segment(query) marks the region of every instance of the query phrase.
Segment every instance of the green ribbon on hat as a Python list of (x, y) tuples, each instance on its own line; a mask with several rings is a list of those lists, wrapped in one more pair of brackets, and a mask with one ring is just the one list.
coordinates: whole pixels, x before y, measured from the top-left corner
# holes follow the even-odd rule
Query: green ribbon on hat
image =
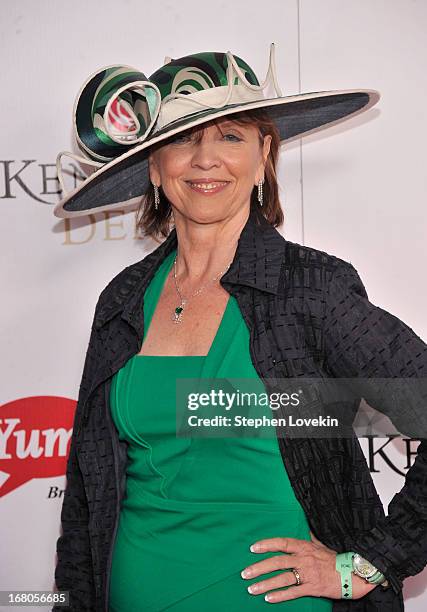
[(129, 148), (142, 143), (150, 133), (156, 121), (161, 106), (161, 94), (156, 84), (148, 80), (143, 73), (129, 66), (113, 65), (99, 70), (88, 78), (79, 91), (74, 106), (74, 125), (76, 140), (81, 150), (88, 158), (97, 162), (107, 162), (126, 152)]

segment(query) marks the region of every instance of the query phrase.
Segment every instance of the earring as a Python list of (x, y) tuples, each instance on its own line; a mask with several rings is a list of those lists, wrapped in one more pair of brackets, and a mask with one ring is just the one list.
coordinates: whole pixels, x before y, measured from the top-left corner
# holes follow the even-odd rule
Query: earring
[(160, 201), (159, 189), (158, 186), (155, 184), (153, 184), (155, 201), (155, 208), (157, 211)]
[(260, 206), (263, 206), (263, 185), (264, 181), (262, 178), (258, 183), (258, 199)]

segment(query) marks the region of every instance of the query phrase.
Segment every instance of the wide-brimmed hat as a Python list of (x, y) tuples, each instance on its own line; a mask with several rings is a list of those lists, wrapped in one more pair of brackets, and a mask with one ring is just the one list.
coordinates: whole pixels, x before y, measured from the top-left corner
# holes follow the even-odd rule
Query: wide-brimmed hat
[[(271, 43), (268, 71), (264, 82), (260, 83), (253, 70), (244, 60), (230, 52), (202, 52), (175, 59), (165, 58), (164, 65), (147, 78), (142, 72), (129, 66), (115, 65), (105, 67), (90, 76), (81, 87), (74, 104), (73, 121), (76, 140), (83, 156), (65, 151), (59, 153), (56, 162), (63, 197), (54, 208), (54, 214), (61, 218), (72, 218), (96, 212), (133, 209), (138, 206), (149, 185), (148, 157), (151, 145), (157, 144), (193, 127), (223, 116), (253, 109), (262, 109), (271, 116), (278, 128), (281, 143), (305, 136), (339, 123), (372, 107), (380, 98), (379, 91), (368, 89), (334, 90), (283, 96), (278, 83), (274, 58), (275, 45)], [(65, 189), (61, 164), (62, 156), (68, 156), (82, 163), (94, 166), (96, 170), (68, 194)], [(263, 92), (271, 84), (277, 97), (266, 98)]]

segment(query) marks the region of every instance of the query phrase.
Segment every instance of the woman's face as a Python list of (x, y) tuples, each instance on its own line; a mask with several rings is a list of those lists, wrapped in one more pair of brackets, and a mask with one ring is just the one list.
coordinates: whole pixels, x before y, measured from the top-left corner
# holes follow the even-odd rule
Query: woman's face
[(200, 131), (184, 132), (151, 154), (149, 158), (150, 177), (151, 181), (162, 188), (171, 204), (183, 215), (199, 221), (207, 221), (224, 218), (249, 205), (252, 190), (259, 180), (264, 178), (264, 167), (270, 148), (271, 136), (267, 135), (261, 145), (259, 131), (255, 124), (239, 124), (224, 116), (216, 124), (206, 123)]

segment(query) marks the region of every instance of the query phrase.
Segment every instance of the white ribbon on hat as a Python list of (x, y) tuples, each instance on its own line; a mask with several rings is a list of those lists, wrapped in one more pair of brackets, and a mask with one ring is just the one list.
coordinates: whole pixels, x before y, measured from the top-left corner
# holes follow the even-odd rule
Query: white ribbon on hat
[(106, 164), (105, 163), (97, 162), (88, 158), (80, 156), (68, 151), (61, 151), (56, 158), (56, 164), (58, 180), (64, 197), (68, 195), (64, 182), (62, 170), (61, 161), (62, 157), (65, 156), (69, 157), (81, 163), (94, 166), (97, 170), (98, 169)]
[[(259, 85), (255, 85), (249, 82), (230, 51), (226, 52), (227, 60), (227, 86), (222, 86), (205, 89), (189, 94), (182, 94), (175, 92), (168, 94), (162, 101), (159, 114), (153, 132), (155, 133), (174, 121), (200, 110), (200, 106), (207, 108), (218, 109), (230, 104), (237, 104), (265, 99), (263, 92), (271, 80), (275, 89), (277, 97), (281, 97), (282, 93), (278, 84), (277, 74), (275, 62), (275, 43), (271, 43), (268, 69), (265, 80)], [(236, 73), (242, 83), (241, 85), (234, 85), (234, 73)]]

